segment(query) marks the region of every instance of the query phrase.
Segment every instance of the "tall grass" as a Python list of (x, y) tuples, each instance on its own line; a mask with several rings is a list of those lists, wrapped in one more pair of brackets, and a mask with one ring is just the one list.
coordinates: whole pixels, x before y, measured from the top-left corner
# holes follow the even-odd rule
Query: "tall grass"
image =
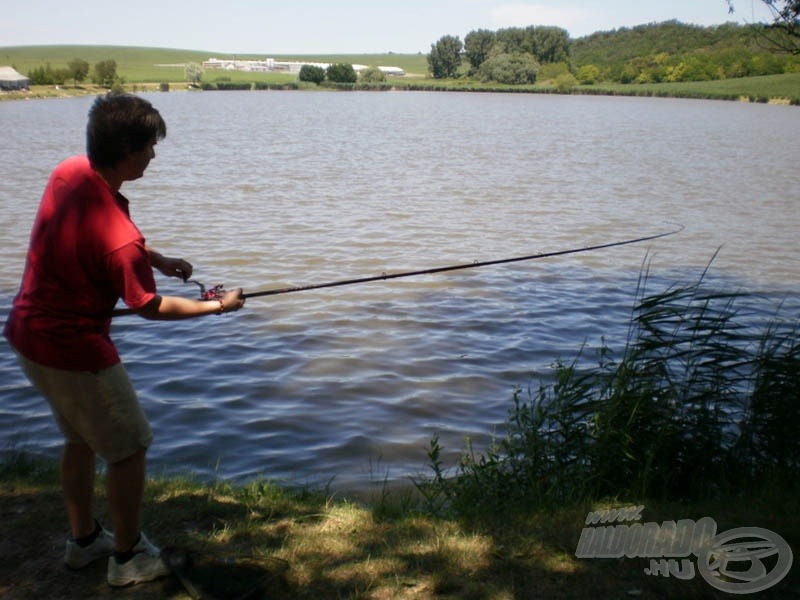
[(643, 499), (705, 498), (733, 494), (759, 483), (780, 480), (789, 487), (800, 475), (800, 318), (781, 319), (778, 312), (761, 326), (741, 308), (749, 294), (712, 289), (705, 271), (696, 281), (649, 295), (647, 269), (639, 280), (627, 341), (619, 357), (603, 343), (591, 366), (584, 367), (583, 351), (571, 362), (558, 361), (554, 383), (515, 393), (504, 436), (482, 454), (468, 447), (455, 468), (443, 466), (438, 438), (432, 439), (428, 454), (432, 475), (414, 482), (432, 509), (489, 515), (503, 507), (581, 502), (623, 495)]
[(601, 83), (577, 87), (574, 92), (588, 94), (633, 95), (663, 97), (680, 97), (704, 99), (725, 99), (736, 100), (742, 98), (765, 102), (772, 98), (784, 98), (796, 103), (800, 102), (800, 73), (788, 73), (784, 74), (708, 81), (642, 84), (621, 84)]

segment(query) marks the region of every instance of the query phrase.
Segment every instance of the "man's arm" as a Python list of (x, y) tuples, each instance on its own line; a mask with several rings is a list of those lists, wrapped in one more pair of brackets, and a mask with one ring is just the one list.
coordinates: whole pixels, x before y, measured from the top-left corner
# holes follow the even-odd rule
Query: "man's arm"
[(150, 259), (152, 266), (166, 276), (173, 277), (178, 277), (185, 281), (192, 277), (193, 267), (189, 262), (179, 258), (170, 258), (164, 256), (147, 245), (146, 250)]
[(154, 320), (179, 320), (207, 315), (234, 312), (243, 307), (245, 300), (241, 297), (242, 289), (227, 291), (222, 298), (215, 300), (194, 300), (176, 296), (163, 296), (157, 295), (147, 304), (134, 312), (145, 319)]

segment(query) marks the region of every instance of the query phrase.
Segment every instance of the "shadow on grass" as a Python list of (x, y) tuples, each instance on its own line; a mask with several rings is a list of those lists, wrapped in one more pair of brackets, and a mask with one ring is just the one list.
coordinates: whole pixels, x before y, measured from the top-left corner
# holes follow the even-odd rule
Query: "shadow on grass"
[[(386, 598), (520, 599), (533, 598), (723, 598), (699, 576), (689, 581), (645, 575), (648, 559), (576, 559), (575, 552), (587, 512), (599, 506), (553, 508), (530, 514), (500, 513), (481, 521), (429, 516), (392, 496), (362, 503), (331, 499), (322, 493), (286, 490), (265, 481), (238, 486), (159, 478), (148, 483), (143, 519), (146, 532), (162, 547), (184, 550), (193, 562), (186, 569), (189, 587), (173, 577), (114, 591), (105, 583), (105, 561), (99, 561), (81, 572), (70, 571), (62, 566), (66, 525), (57, 475), (14, 475), (5, 470), (0, 485), (0, 596), (11, 599), (46, 598), (289, 598), (293, 599)], [(712, 516), (723, 530), (744, 526), (766, 527), (782, 534), (796, 550), (800, 539), (796, 515), (790, 511), (791, 498), (755, 501), (659, 504), (645, 510), (643, 519), (653, 521)], [(797, 578), (790, 574), (783, 583), (757, 597), (780, 598), (800, 596)], [(98, 516), (104, 520), (107, 508), (103, 491), (97, 488)]]
[[(489, 534), (465, 531), (454, 522), (411, 513), (376, 517), (373, 510), (345, 501), (333, 502), (319, 494), (289, 492), (264, 483), (242, 488), (174, 480), (157, 480), (149, 483), (143, 521), (150, 536), (162, 546), (185, 549), (195, 562), (187, 571), (192, 586), (205, 598), (475, 598), (578, 597), (608, 577), (598, 569), (575, 568), (564, 549), (552, 550), (531, 541), (531, 554), (499, 545)], [(191, 598), (177, 576), (121, 590), (112, 590), (105, 582), (105, 561), (99, 561), (81, 572), (69, 571), (62, 564), (66, 526), (58, 477), (30, 478), (5, 474), (0, 491), (0, 596), (11, 598)], [(98, 490), (98, 514), (102, 519), (107, 508), (102, 490)]]

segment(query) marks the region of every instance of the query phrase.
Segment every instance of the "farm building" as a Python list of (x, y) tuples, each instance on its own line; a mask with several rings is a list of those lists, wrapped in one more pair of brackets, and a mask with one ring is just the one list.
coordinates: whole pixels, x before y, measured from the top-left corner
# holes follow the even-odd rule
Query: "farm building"
[[(238, 60), (210, 58), (202, 63), (203, 69), (211, 69), (233, 71), (264, 72), (280, 72), (299, 73), (303, 65), (316, 66), (325, 69), (329, 67), (330, 63), (325, 63), (305, 61), (279, 61), (272, 58), (267, 58), (263, 60)], [(404, 70), (399, 67), (387, 66), (379, 66), (378, 68), (387, 75), (398, 76), (406, 75)], [(359, 73), (368, 67), (364, 65), (354, 64), (352, 66), (355, 72)]]
[(30, 82), (29, 78), (17, 72), (14, 68), (7, 66), (0, 66), (0, 89), (5, 90), (12, 90), (27, 89)]

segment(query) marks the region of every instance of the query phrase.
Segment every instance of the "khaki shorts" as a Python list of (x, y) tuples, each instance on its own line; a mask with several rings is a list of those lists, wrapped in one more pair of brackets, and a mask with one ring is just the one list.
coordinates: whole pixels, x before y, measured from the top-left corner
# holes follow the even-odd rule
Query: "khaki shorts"
[(47, 367), (34, 362), (18, 354), (20, 363), (27, 377), (49, 403), (59, 427), (68, 444), (87, 444), (93, 451), (107, 462), (113, 464), (131, 456), (138, 451), (149, 447), (153, 439), (152, 430), (140, 405), (127, 373), (121, 363), (98, 371), (68, 371)]

